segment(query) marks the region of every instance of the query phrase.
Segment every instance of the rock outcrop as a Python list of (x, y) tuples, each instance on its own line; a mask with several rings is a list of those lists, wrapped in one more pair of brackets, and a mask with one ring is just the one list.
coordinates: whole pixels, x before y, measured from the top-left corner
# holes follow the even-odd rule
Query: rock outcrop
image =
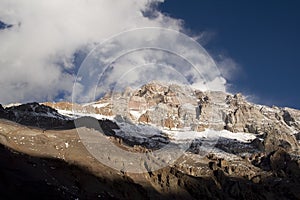
[[(250, 103), (240, 94), (231, 95), (222, 92), (200, 91), (187, 86), (183, 86), (153, 82), (145, 85), (139, 89), (128, 88), (123, 92), (108, 93), (96, 102), (82, 105), (69, 102), (49, 103), (40, 104), (32, 103), (17, 106), (7, 107), (0, 105), (0, 198), (39, 198), (44, 195), (59, 199), (189, 199), (299, 199), (300, 181), (300, 111), (289, 108), (269, 107)], [(158, 160), (166, 163), (165, 167), (151, 172), (151, 166), (144, 162), (141, 166), (150, 171), (142, 173), (130, 173), (125, 170), (114, 170), (97, 161), (86, 149), (90, 144), (95, 147), (95, 141), (91, 139), (90, 143), (84, 145), (78, 134), (78, 128), (89, 136), (105, 136), (100, 138), (109, 140), (120, 149), (136, 153), (148, 153), (148, 159), (154, 163)], [(172, 163), (166, 160), (153, 152), (170, 144), (176, 146), (187, 146), (186, 151)], [(106, 152), (107, 160), (124, 164), (127, 160), (111, 152)], [(20, 193), (15, 193), (15, 185), (23, 188)], [(217, 140), (208, 134), (217, 134)], [(186, 135), (192, 137), (191, 142), (187, 139)], [(40, 186), (38, 192), (33, 189)]]
[[(125, 116), (130, 119), (135, 123), (143, 123), (171, 129), (188, 129), (194, 131), (202, 131), (206, 128), (217, 130), (227, 130), (233, 132), (241, 132), (252, 133), (261, 139), (256, 141), (259, 148), (270, 152), (275, 150), (280, 146), (285, 148), (289, 151), (299, 152), (300, 111), (289, 108), (280, 108), (275, 106), (271, 107), (253, 104), (249, 102), (240, 94), (233, 95), (219, 92), (208, 91), (204, 92), (185, 86), (181, 86), (173, 84), (165, 84), (154, 82), (145, 85), (139, 89), (136, 90), (128, 88), (125, 93), (114, 93), (114, 95), (107, 95), (105, 99), (99, 101), (97, 104), (102, 101), (107, 103), (106, 109), (110, 109), (109, 113)], [(105, 115), (105, 113), (98, 113)]]

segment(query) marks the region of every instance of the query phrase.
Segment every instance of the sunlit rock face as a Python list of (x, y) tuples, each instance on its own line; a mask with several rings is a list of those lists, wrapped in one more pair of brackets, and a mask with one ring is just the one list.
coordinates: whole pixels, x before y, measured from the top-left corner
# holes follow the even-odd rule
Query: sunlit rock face
[[(296, 138), (296, 134), (300, 132), (300, 115), (298, 110), (287, 108), (270, 107), (261, 105), (257, 105), (249, 102), (240, 94), (233, 95), (220, 92), (207, 91), (203, 92), (193, 88), (171, 84), (150, 83), (136, 90), (129, 89), (122, 94), (118, 94), (111, 98), (114, 99), (109, 106), (113, 109), (112, 113), (122, 113), (136, 123), (144, 123), (169, 128), (170, 130), (177, 129), (189, 128), (194, 131), (202, 131), (206, 128), (217, 130), (227, 130), (233, 132), (241, 132), (252, 133), (260, 136), (264, 139), (264, 143), (270, 151), (278, 146), (283, 145), (290, 146), (290, 149), (296, 150), (299, 144)], [(276, 138), (277, 143), (273, 141), (272, 137)]]
[[(26, 186), (28, 192), (20, 193), (23, 198), (39, 194), (34, 190), (37, 184), (44, 188), (43, 195), (53, 194), (55, 196), (66, 195), (72, 199), (90, 197), (97, 193), (101, 198), (138, 199), (202, 199), (246, 199), (250, 198), (263, 199), (299, 199), (300, 177), (299, 145), (300, 141), (300, 111), (295, 109), (263, 106), (250, 103), (240, 94), (227, 94), (223, 92), (201, 91), (188, 86), (153, 82), (136, 89), (130, 88), (120, 92), (110, 92), (97, 101), (86, 104), (75, 104), (71, 102), (45, 103), (31, 103), (20, 105), (0, 106), (0, 155), (3, 159), (1, 170), (8, 174), (18, 172), (29, 176), (14, 176), (10, 179), (1, 179), (0, 184), (4, 187), (8, 183)], [(88, 150), (89, 146), (97, 147), (96, 137), (104, 139), (102, 146), (109, 140), (117, 147), (125, 151), (136, 153), (148, 153), (149, 163), (160, 161), (167, 162), (167, 157), (156, 156), (155, 151), (170, 145), (176, 146), (185, 145), (186, 149), (174, 162), (168, 163), (162, 168), (148, 172), (150, 165), (141, 162), (145, 173), (133, 174), (126, 171), (126, 167), (120, 170), (110, 168), (93, 157)], [(107, 159), (124, 166), (131, 158), (124, 158), (100, 145)], [(21, 197), (5, 189), (3, 197)], [(88, 138), (87, 144), (78, 134), (81, 130)], [(66, 184), (62, 185), (55, 180), (71, 180)], [(21, 152), (29, 155), (17, 154), (13, 152)], [(91, 189), (89, 185), (100, 185)], [(49, 173), (55, 179), (48, 179)], [(52, 188), (61, 188), (53, 192)], [(135, 191), (134, 195), (127, 191)], [(12, 166), (11, 162), (18, 164)], [(76, 166), (81, 166), (77, 171)]]
[(127, 88), (122, 92), (109, 92), (102, 98), (95, 102), (83, 105), (68, 103), (69, 102), (53, 103), (45, 103), (45, 104), (57, 109), (85, 113), (92, 113), (112, 117), (118, 115), (123, 116), (137, 124), (146, 124), (169, 129), (170, 130), (188, 130), (201, 132), (208, 128), (215, 130), (227, 130), (231, 132), (242, 132), (255, 134), (262, 139), (257, 141), (258, 145), (264, 145), (267, 151), (275, 150), (280, 146), (288, 147), (289, 150), (296, 152), (299, 147), (298, 137), (300, 130), (300, 112), (294, 109), (288, 108), (271, 107), (250, 103), (240, 94), (231, 95), (223, 92), (211, 91), (203, 91), (184, 85), (169, 84), (157, 82), (151, 82), (137, 89)]

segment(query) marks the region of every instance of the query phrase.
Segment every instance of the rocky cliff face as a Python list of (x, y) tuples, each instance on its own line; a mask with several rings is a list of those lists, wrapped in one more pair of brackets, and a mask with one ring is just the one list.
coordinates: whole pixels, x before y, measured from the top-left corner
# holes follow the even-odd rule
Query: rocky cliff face
[[(22, 190), (25, 196), (40, 197), (44, 194), (51, 194), (60, 199), (92, 198), (113, 199), (253, 199), (299, 199), (300, 179), (300, 111), (289, 108), (269, 107), (250, 103), (240, 94), (233, 95), (220, 92), (204, 92), (185, 86), (157, 83), (150, 83), (138, 89), (127, 88), (123, 93), (109, 93), (99, 101), (83, 105), (67, 102), (38, 104), (34, 103), (11, 107), (0, 108), (0, 143), (4, 146), (0, 146), (0, 174), (12, 174), (11, 179), (5, 175), (0, 182), (1, 188), (10, 187), (0, 192), (4, 198), (20, 197), (13, 193), (12, 185), (27, 185), (28, 191)], [(78, 135), (75, 126), (89, 135), (102, 134), (119, 148), (131, 152), (152, 152), (169, 144), (180, 145), (189, 144), (188, 148), (176, 161), (161, 169), (138, 174), (111, 169), (94, 159), (86, 149)], [(120, 156), (107, 152), (109, 160), (119, 161), (124, 160)], [(34, 192), (33, 187), (40, 185), (45, 193)], [(153, 154), (149, 159), (159, 159)], [(19, 164), (11, 166), (10, 162)]]
[[(300, 120), (300, 111), (289, 108), (270, 107), (261, 105), (256, 105), (247, 101), (241, 94), (232, 95), (221, 92), (203, 92), (186, 86), (182, 86), (171, 84), (170, 85), (159, 83), (150, 83), (136, 90), (128, 88), (122, 93), (109, 93), (102, 99), (97, 102), (82, 106), (78, 105), (73, 106), (77, 112), (86, 113), (92, 113), (107, 116), (112, 116), (121, 115), (136, 124), (144, 124), (153, 125), (166, 128), (170, 130), (188, 130), (201, 132), (206, 129), (221, 130), (227, 130), (234, 133), (241, 132), (254, 134), (257, 138), (253, 143), (259, 148), (270, 152), (275, 150), (279, 147), (283, 147), (290, 152), (295, 152), (299, 151)], [(45, 104), (62, 110), (71, 110), (72, 105), (64, 106), (60, 103), (54, 104), (47, 103)]]

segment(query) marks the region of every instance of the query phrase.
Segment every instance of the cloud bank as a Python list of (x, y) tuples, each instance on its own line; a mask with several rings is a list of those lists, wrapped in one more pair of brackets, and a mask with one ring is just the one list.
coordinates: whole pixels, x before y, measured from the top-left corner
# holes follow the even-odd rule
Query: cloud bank
[[(14, 26), (8, 29), (0, 30), (0, 103), (36, 101), (51, 101), (59, 99), (70, 100), (72, 89), (77, 71), (76, 64), (76, 52), (83, 50), (87, 52), (91, 50), (94, 46), (102, 42), (113, 35), (130, 29), (144, 27), (162, 27), (180, 31), (184, 30), (181, 20), (168, 17), (157, 11), (153, 5), (164, 2), (161, 0), (56, 0), (30, 0), (26, 1), (14, 0), (0, 0), (0, 20)], [(218, 88), (225, 89), (223, 78), (216, 84)], [(160, 37), (156, 35), (158, 42)], [(140, 57), (141, 60), (146, 57)], [(217, 74), (215, 80), (218, 80)]]

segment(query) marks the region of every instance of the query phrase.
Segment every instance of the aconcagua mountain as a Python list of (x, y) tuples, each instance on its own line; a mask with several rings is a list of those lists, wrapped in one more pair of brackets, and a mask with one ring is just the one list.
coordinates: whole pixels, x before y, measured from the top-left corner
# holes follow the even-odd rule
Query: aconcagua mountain
[[(152, 82), (137, 89), (128, 88), (124, 91), (110, 92), (97, 101), (86, 104), (78, 104), (70, 102), (61, 102), (31, 103), (19, 105), (0, 106), (0, 124), (1, 190), (0, 198), (35, 198), (44, 197), (60, 199), (226, 199), (299, 199), (300, 177), (300, 111), (295, 109), (263, 106), (250, 103), (240, 94), (233, 95), (220, 92), (207, 91), (203, 92), (189, 86)], [(85, 142), (78, 134), (78, 130), (92, 138), (99, 134), (112, 142), (114, 146), (129, 152), (154, 152), (168, 145), (185, 146), (185, 151), (173, 162), (168, 162), (167, 155), (157, 158), (154, 153), (148, 158), (168, 163), (165, 167), (153, 170), (147, 163), (142, 163), (140, 167), (146, 170), (142, 173), (128, 172), (124, 163), (121, 171), (98, 161), (89, 149), (94, 144), (92, 140)], [(122, 166), (121, 157), (107, 151), (107, 159)], [(19, 193), (13, 193), (15, 187), (21, 188)], [(37, 185), (42, 189), (36, 190)]]

